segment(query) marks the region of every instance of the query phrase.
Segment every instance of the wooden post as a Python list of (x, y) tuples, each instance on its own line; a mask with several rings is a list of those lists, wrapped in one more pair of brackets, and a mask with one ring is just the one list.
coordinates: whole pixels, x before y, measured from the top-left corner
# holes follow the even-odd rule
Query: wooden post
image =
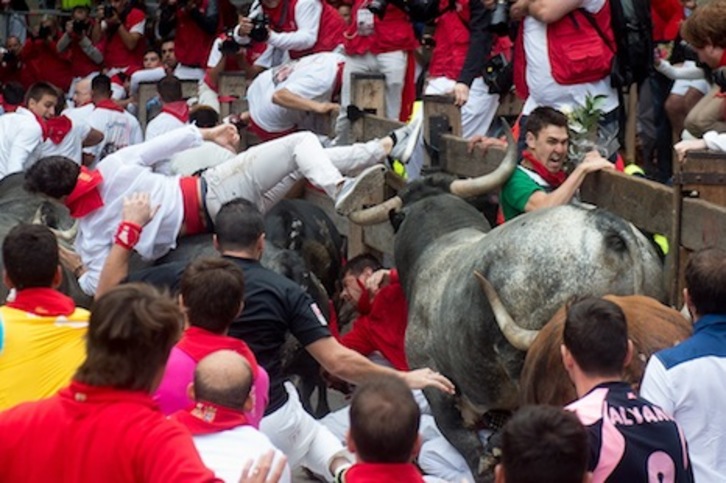
[(440, 154), (443, 146), (441, 137), (445, 134), (461, 137), (462, 130), (460, 109), (454, 105), (454, 100), (453, 96), (447, 95), (427, 95), (423, 97), (424, 113), (424, 141), (427, 148), (425, 151), (424, 170), (437, 170), (442, 168), (441, 158)]
[(142, 132), (145, 133), (149, 118), (147, 110), (147, 102), (157, 94), (156, 83), (154, 82), (140, 82), (138, 90), (138, 111), (137, 116)]
[[(359, 73), (353, 73), (351, 76), (351, 96), (350, 100), (351, 104), (357, 107), (365, 112), (376, 116), (385, 117), (386, 113), (385, 98), (385, 75), (381, 74)], [(362, 123), (359, 120), (351, 125), (353, 139), (357, 141), (363, 141)]]
[(194, 80), (182, 80), (182, 95), (184, 99), (189, 99), (198, 95), (198, 82), (200, 81)]
[(518, 118), (523, 109), (524, 101), (517, 96), (512, 90), (506, 94), (500, 95), (500, 100), (499, 105), (496, 116), (512, 119)]
[(220, 117), (223, 118), (231, 114), (237, 114), (247, 110), (246, 91), (248, 83), (244, 73), (233, 73), (224, 73), (219, 76), (219, 96), (225, 101), (220, 103)]
[(637, 84), (631, 84), (628, 96), (627, 119), (625, 129), (625, 146), (626, 160), (628, 164), (636, 162), (636, 142), (637, 120), (637, 113), (638, 91)]

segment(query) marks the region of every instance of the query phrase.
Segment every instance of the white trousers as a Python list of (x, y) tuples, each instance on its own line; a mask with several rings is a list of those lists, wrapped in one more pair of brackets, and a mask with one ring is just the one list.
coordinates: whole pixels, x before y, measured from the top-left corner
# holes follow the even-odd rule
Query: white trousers
[(329, 466), (332, 460), (337, 457), (348, 457), (348, 453), (335, 436), (305, 411), (302, 406), (296, 388), (289, 382), (284, 383), (289, 396), (288, 401), (276, 411), (262, 419), (260, 425), (260, 431), (270, 439), (273, 445), (282, 451), (287, 456), (290, 469), (301, 465), (306, 467), (318, 475), (325, 477), (329, 481), (333, 481)]
[[(470, 90), (468, 100), (461, 109), (462, 131), (462, 137), (469, 138), (475, 135), (485, 135), (487, 132), (499, 106), (499, 94), (490, 94), (488, 88), (480, 76), (473, 81)], [(444, 95), (453, 93), (454, 87), (457, 81), (444, 77), (428, 78), (424, 94), (427, 95)]]
[(349, 146), (324, 149), (314, 134), (307, 132), (299, 132), (255, 146), (227, 161), (204, 172), (203, 176), (207, 183), (207, 194), (206, 201), (208, 214), (213, 220), (223, 204), (239, 197), (245, 198), (257, 204), (263, 214), (284, 197), (299, 179), (306, 178), (314, 185), (324, 190), (331, 198), (335, 198), (338, 185), (345, 179), (343, 175), (354, 175), (367, 167), (380, 162), (386, 154), (378, 139)]
[(374, 55), (370, 53), (359, 55), (346, 55), (341, 92), (341, 109), (335, 128), (338, 146), (350, 144), (350, 123), (347, 118), (346, 108), (351, 102), (351, 73), (381, 73), (385, 75), (386, 90), (385, 95), (385, 101), (386, 117), (398, 120), (402, 101), (402, 94), (407, 64), (407, 54), (402, 50)]

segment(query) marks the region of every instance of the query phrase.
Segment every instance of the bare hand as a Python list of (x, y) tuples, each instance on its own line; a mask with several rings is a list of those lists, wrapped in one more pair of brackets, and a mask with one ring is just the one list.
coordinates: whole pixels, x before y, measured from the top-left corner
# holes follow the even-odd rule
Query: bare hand
[(585, 155), (582, 163), (578, 167), (583, 170), (586, 174), (601, 170), (602, 169), (614, 169), (614, 164), (600, 155), (598, 151), (594, 150), (589, 152)]
[(244, 17), (240, 19), (239, 24), (239, 35), (242, 36), (248, 36), (251, 32), (253, 28), (253, 22), (248, 17)]
[(426, 387), (433, 387), (449, 394), (454, 394), (455, 390), (455, 387), (449, 379), (439, 373), (425, 367), (424, 369), (420, 369), (401, 373), (404, 380), (411, 389), (422, 389)]
[(695, 140), (684, 140), (677, 143), (674, 147), (678, 157), (679, 162), (684, 163), (688, 151), (695, 150), (702, 150), (707, 149), (706, 142), (702, 139)]
[(469, 87), (463, 83), (457, 82), (454, 87), (454, 98), (455, 96), (454, 104), (459, 107), (464, 106), (468, 100), (469, 96)]
[(239, 483), (277, 483), (280, 479), (286, 467), (287, 458), (283, 455), (273, 469), (272, 464), (275, 455), (274, 451), (270, 450), (257, 460), (256, 462), (250, 459), (244, 464), (242, 473), (240, 478)]
[(65, 32), (69, 34), (73, 33), (73, 22), (74, 21), (70, 20), (66, 22), (65, 27)]
[(366, 289), (373, 295), (377, 294), (380, 289), (390, 284), (390, 270), (386, 269), (380, 269), (373, 273), (366, 281)]
[(469, 139), (468, 146), (468, 152), (472, 153), (476, 147), (477, 148), (486, 153), (490, 147), (494, 147), (498, 149), (506, 150), (508, 145), (507, 141), (505, 139), (501, 139), (488, 137), (481, 135), (476, 135)]
[(129, 196), (124, 198), (122, 213), (122, 220), (125, 221), (137, 224), (142, 227), (149, 223), (158, 210), (159, 206), (152, 208), (151, 205), (149, 193), (140, 193), (136, 192)]
[(71, 271), (76, 277), (80, 276), (83, 265), (81, 258), (77, 253), (66, 248), (59, 244), (58, 249), (59, 256), (59, 260), (62, 266)]
[(510, 21), (517, 21), (522, 19), (528, 15), (529, 10), (529, 6), (530, 0), (510, 0), (511, 4), (510, 9)]
[(239, 137), (239, 133), (236, 127), (231, 124), (222, 124), (213, 128), (206, 128), (200, 129), (203, 139), (209, 141), (214, 142), (219, 145), (230, 150), (231, 151), (236, 154), (240, 138)]
[(316, 112), (319, 114), (338, 113), (340, 110), (340, 105), (336, 103), (330, 102), (320, 102), (316, 107)]

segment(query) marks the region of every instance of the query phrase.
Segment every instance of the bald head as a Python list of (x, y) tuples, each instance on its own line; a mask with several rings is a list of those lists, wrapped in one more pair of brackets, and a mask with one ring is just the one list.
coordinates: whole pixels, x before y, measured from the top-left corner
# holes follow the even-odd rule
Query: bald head
[(76, 107), (80, 107), (90, 103), (92, 99), (91, 94), (91, 79), (85, 78), (76, 83), (73, 95), (73, 100)]
[(208, 355), (197, 364), (194, 375), (194, 391), (196, 400), (208, 402), (233, 409), (242, 410), (248, 398), (253, 380), (251, 369), (245, 358), (236, 352), (229, 350), (221, 350)]

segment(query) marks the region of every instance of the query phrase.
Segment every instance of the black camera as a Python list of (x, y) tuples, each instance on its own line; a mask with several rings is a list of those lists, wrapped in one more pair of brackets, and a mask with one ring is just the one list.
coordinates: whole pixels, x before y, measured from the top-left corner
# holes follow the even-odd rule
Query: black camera
[(103, 12), (104, 18), (108, 19), (113, 17), (115, 13), (115, 9), (112, 5), (106, 4), (104, 7)]
[(8, 64), (14, 64), (17, 62), (18, 58), (16, 54), (14, 52), (10, 51), (6, 51), (5, 53), (4, 51), (2, 58), (2, 62)]
[(74, 33), (80, 35), (84, 34), (87, 30), (89, 26), (89, 23), (85, 21), (78, 20), (74, 20), (72, 28)]
[(366, 7), (369, 11), (375, 15), (380, 19), (383, 19), (388, 5), (388, 0), (371, 0)]
[(507, 34), (509, 29), (509, 16), (510, 4), (509, 0), (497, 0), (491, 16), (489, 27), (489, 31), (501, 36)]
[(513, 84), (513, 66), (502, 53), (489, 59), (485, 65), (482, 75), (484, 83), (488, 86), (490, 94), (503, 94), (509, 92)]
[(250, 18), (253, 24), (249, 37), (252, 41), (259, 42), (266, 42), (269, 37), (269, 26), (270, 22), (269, 18), (266, 14), (262, 13)]
[(219, 46), (219, 51), (225, 56), (235, 55), (239, 50), (241, 46), (234, 39), (232, 32), (228, 32), (222, 42)]
[(41, 39), (46, 39), (51, 36), (52, 32), (51, 26), (43, 25), (39, 28), (38, 34), (38, 38)]

